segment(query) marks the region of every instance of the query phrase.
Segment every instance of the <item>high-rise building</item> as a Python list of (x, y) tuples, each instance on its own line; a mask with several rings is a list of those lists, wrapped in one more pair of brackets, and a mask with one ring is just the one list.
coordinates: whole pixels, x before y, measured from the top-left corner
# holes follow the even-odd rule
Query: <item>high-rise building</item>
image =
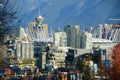
[[(11, 50), (15, 50), (11, 52), (13, 53), (14, 51), (14, 54), (13, 54), (16, 59), (18, 60), (22, 60), (26, 58), (33, 59), (34, 55), (34, 47), (33, 42), (28, 41), (27, 35), (24, 29), (25, 28), (20, 27), (16, 29), (15, 30), (13, 33), (12, 38), (14, 38), (13, 42), (14, 40), (14, 43), (12, 45), (13, 49)], [(10, 46), (11, 48), (11, 45)]]
[(34, 49), (33, 42), (25, 41), (16, 40), (15, 42), (16, 46), (16, 54), (17, 60), (22, 60), (26, 58), (29, 59), (34, 59)]
[(44, 19), (42, 16), (39, 16), (36, 18), (36, 22), (30, 22), (28, 25), (27, 31), (28, 35), (28, 39), (30, 40), (39, 41), (45, 41), (48, 37), (48, 24), (44, 24), (42, 23)]
[(57, 32), (55, 32), (54, 35), (54, 40), (55, 46), (62, 47), (66, 47), (67, 45), (67, 37), (65, 32), (61, 31)]
[(64, 29), (67, 35), (67, 46), (69, 47), (76, 48), (80, 48), (80, 26), (78, 25), (67, 25)]
[(27, 35), (23, 27), (18, 27), (20, 28), (17, 28), (13, 31), (12, 36), (12, 38), (21, 40), (25, 39), (23, 40), (27, 40)]
[(20, 61), (18, 60), (23, 61), (25, 59), (29, 59), (33, 60), (34, 58), (34, 47), (33, 42), (28, 41), (24, 41), (16, 39), (14, 40), (9, 40), (7, 41), (6, 50), (6, 54), (8, 58), (9, 58), (11, 55), (13, 59), (14, 57), (14, 60)]
[(92, 49), (92, 34), (87, 32), (83, 32), (81, 36), (81, 48), (86, 49)]
[(34, 30), (33, 29), (36, 24), (35, 22), (30, 22), (28, 25), (28, 31), (27, 35), (28, 33), (28, 38), (31, 40), (33, 40), (35, 35), (34, 32)]
[(48, 24), (42, 24), (45, 35), (46, 38), (50, 37), (48, 35)]

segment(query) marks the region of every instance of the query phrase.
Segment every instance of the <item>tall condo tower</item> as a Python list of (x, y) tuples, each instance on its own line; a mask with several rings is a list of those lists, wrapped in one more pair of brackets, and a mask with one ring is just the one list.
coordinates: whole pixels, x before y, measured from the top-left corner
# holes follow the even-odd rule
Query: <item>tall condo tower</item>
[(80, 26), (78, 25), (67, 25), (64, 29), (67, 35), (67, 46), (69, 47), (76, 48), (80, 48)]
[(66, 47), (67, 45), (67, 37), (65, 32), (61, 31), (57, 32), (55, 32), (54, 35), (54, 42), (56, 46), (61, 47)]

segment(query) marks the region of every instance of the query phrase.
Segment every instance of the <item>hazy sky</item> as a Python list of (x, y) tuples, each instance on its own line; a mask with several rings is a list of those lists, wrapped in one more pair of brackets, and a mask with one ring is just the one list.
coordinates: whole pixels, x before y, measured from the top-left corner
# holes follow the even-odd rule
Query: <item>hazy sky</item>
[(24, 27), (27, 27), (28, 23), (32, 21), (36, 21), (34, 20), (39, 14), (41, 15), (45, 18), (44, 23), (48, 23), (50, 29), (50, 27), (51, 27), (55, 29), (56, 31), (59, 26), (62, 28), (67, 25), (70, 24), (77, 24), (81, 26), (81, 28), (87, 28), (91, 26), (96, 26), (98, 24), (111, 23), (115, 23), (120, 21), (118, 20), (109, 20), (110, 18), (119, 19), (120, 19), (120, 0), (11, 0), (12, 2), (16, 1), (15, 5), (17, 6), (18, 10), (18, 16), (20, 20), (21, 18), (21, 22)]

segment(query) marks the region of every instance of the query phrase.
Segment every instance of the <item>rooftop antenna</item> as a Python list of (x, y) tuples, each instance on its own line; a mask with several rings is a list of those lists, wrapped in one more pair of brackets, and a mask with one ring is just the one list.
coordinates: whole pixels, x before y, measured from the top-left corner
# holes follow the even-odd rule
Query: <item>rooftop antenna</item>
[(39, 10), (38, 12), (39, 12), (38, 16), (41, 16), (40, 5), (40, 0), (39, 0), (37, 5)]
[(51, 26), (51, 29), (50, 34), (51, 32), (50, 36), (53, 37), (53, 30)]
[(52, 34), (56, 33), (55, 32), (53, 27), (52, 30)]
[(84, 27), (82, 27), (82, 32), (84, 32)]
[(93, 27), (90, 27), (90, 33), (92, 33)]
[(61, 31), (61, 28), (60, 25), (58, 31)]
[(39, 15), (37, 16), (41, 16), (41, 12), (39, 8)]

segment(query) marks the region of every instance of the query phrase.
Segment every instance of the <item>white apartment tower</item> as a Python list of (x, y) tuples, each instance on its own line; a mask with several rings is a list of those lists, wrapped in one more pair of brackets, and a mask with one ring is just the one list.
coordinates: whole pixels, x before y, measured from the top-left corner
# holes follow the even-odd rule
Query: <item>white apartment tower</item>
[(27, 35), (23, 27), (19, 27), (15, 29), (12, 34), (12, 37), (15, 39), (24, 40), (22, 39), (27, 40)]
[(81, 36), (81, 48), (88, 49), (92, 49), (92, 34), (88, 32), (83, 32)]
[(62, 47), (66, 47), (67, 45), (67, 36), (65, 32), (61, 31), (57, 32), (55, 32), (54, 35), (54, 40), (55, 46)]
[(17, 28), (14, 32), (12, 36), (14, 37), (15, 41), (14, 45), (15, 49), (15, 56), (17, 59), (18, 60), (22, 60), (26, 58), (33, 59), (34, 57), (34, 47), (33, 42), (29, 41), (27, 37), (27, 35), (23, 27), (18, 27), (20, 28)]
[(16, 40), (16, 54), (17, 60), (22, 60), (26, 58), (29, 59), (27, 58), (32, 59), (34, 58), (34, 47), (33, 42), (25, 41)]

